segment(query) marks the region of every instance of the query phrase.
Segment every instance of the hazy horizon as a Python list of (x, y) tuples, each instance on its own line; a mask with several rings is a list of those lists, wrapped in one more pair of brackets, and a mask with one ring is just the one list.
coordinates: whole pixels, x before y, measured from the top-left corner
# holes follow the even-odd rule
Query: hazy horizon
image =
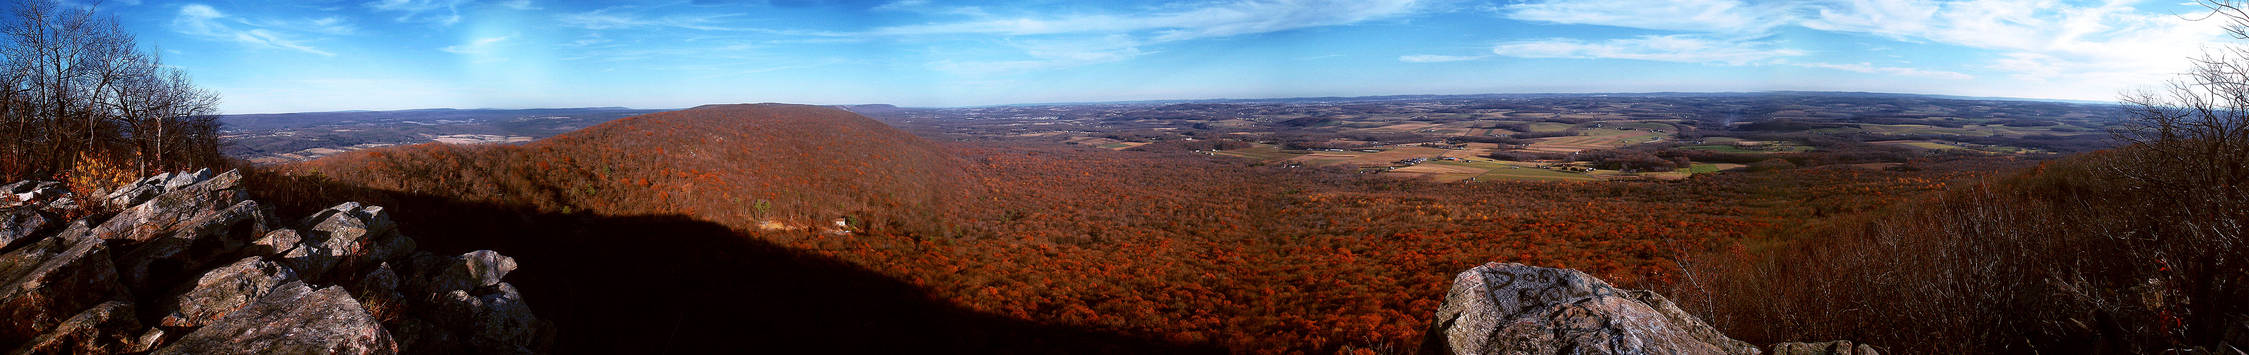
[(1038, 103), (1516, 93), (1847, 91), (2091, 101), (2110, 101), (2121, 91), (2150, 86), (2187, 67), (2185, 59), (2225, 41), (2215, 22), (2192, 22), (2198, 5), (2144, 1), (1677, 1), (1358, 1), (1272, 0), (1078, 3), (1052, 2), (958, 4), (926, 1), (695, 1), (616, 4), (603, 2), (422, 0), (320, 1), (289, 3), (127, 0), (96, 5), (220, 97), (224, 114), (437, 108), (684, 107), (710, 103), (773, 102), (951, 107)]

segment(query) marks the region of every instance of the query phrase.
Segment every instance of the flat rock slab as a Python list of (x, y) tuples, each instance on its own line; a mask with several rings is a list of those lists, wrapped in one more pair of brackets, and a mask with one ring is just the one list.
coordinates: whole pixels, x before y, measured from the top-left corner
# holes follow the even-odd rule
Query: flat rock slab
[(313, 290), (300, 281), (293, 281), (276, 288), (250, 305), (230, 313), (216, 321), (193, 332), (161, 350), (155, 354), (237, 354), (256, 353), (279, 354), (392, 354), (397, 352), (397, 344), (386, 329), (340, 286)]

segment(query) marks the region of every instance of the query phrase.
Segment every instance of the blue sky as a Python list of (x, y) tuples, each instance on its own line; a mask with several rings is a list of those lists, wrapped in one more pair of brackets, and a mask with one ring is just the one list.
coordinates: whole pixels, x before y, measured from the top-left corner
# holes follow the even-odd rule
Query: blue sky
[(227, 114), (370, 109), (624, 106), (657, 109), (736, 102), (871, 103), (930, 106), (1117, 100), (1538, 92), (1841, 90), (2092, 100), (2111, 100), (2122, 90), (2152, 86), (2184, 69), (2188, 57), (2231, 43), (2211, 21), (2189, 21), (2200, 7), (2175, 1), (1923, 0), (1608, 0), (1604, 1), (1296, 0), (950, 2), (934, 0), (711, 0), (651, 2), (521, 0), (159, 1), (110, 0), (94, 7), (117, 18), (168, 63), (188, 69), (198, 83), (219, 93)]

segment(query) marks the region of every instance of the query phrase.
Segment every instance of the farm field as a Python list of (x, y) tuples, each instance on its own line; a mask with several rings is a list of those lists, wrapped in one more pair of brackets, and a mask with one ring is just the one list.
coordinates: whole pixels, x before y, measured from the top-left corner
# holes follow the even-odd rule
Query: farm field
[(1524, 151), (1555, 153), (1573, 153), (1588, 150), (1617, 148), (1632, 145), (1654, 142), (1662, 139), (1668, 135), (1639, 129), (1627, 130), (1612, 128), (1585, 129), (1582, 134), (1578, 136), (1544, 138), (1525, 147)]

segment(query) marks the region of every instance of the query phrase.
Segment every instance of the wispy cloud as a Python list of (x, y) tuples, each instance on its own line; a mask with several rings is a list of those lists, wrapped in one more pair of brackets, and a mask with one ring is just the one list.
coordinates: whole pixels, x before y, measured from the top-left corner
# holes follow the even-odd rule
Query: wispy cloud
[(1495, 55), (1530, 58), (1623, 59), (1692, 63), (1719, 63), (1733, 65), (1753, 64), (1778, 58), (1804, 55), (1805, 51), (1779, 48), (1763, 42), (1724, 40), (1685, 35), (1651, 36), (1592, 41), (1560, 38), (1502, 43), (1491, 50)]
[(1839, 70), (1862, 73), (1908, 76), (1941, 79), (1962, 80), (1973, 79), (1973, 76), (1958, 72), (1901, 67), (1877, 66), (1867, 62), (1844, 64), (1813, 62), (1809, 63), (1780, 63), (1788, 65), (1811, 68), (1817, 68)]
[(258, 27), (252, 23), (258, 22), (230, 16), (211, 6), (200, 4), (189, 4), (181, 6), (171, 25), (173, 31), (191, 37), (217, 41), (229, 41), (253, 47), (291, 50), (324, 56), (335, 56), (331, 53), (307, 45), (280, 32)]
[[(1421, 9), (1425, 5), (1413, 0), (1350, 1), (1346, 0), (1238, 0), (1182, 7), (1145, 14), (1117, 14), (1097, 13), (1064, 15), (996, 16), (974, 12), (956, 12), (972, 18), (964, 21), (942, 22), (876, 28), (863, 34), (868, 36), (909, 37), (971, 35), (1041, 38), (1042, 45), (1024, 46), (1026, 58), (1014, 60), (980, 61), (938, 60), (932, 67), (949, 72), (975, 74), (996, 74), (1062, 68), (1127, 59), (1152, 52), (1139, 47), (1172, 42), (1275, 32), (1318, 27), (1347, 25), (1373, 20), (1403, 17)], [(897, 8), (919, 4), (901, 1), (883, 6)]]
[(1422, 55), (1407, 55), (1399, 57), (1399, 61), (1410, 63), (1433, 63), (1454, 62), (1474, 60), (1486, 58), (1488, 56), (1463, 56), (1441, 55), (1430, 55), (1424, 54)]
[(1408, 14), (1418, 8), (1414, 0), (1340, 1), (1321, 0), (1293, 1), (1256, 0), (1228, 2), (1209, 6), (1142, 15), (1096, 14), (1038, 17), (1006, 17), (957, 22), (884, 27), (870, 32), (885, 35), (981, 34), (1012, 35), (1095, 34), (1115, 34), (1153, 31), (1158, 40), (1177, 40), (1272, 32), (1303, 28), (1341, 25)]
[(429, 22), (445, 26), (450, 26), (462, 20), (458, 7), (469, 4), (469, 0), (377, 0), (363, 4), (368, 8), (379, 11), (395, 12), (401, 14), (395, 19), (402, 22), (417, 21)]
[(1508, 5), (1498, 9), (1504, 17), (1517, 20), (1566, 24), (1596, 25), (1679, 31), (1741, 33), (1762, 32), (1787, 22), (1781, 20), (1787, 18), (1789, 6), (1782, 4), (1753, 5), (1740, 0), (1604, 0), (1600, 1), (1535, 1)]
[(440, 49), (443, 51), (458, 54), (489, 54), (495, 45), (502, 43), (514, 37), (512, 34), (507, 36), (488, 37), (471, 40), (467, 43), (447, 47)]
[[(1608, 26), (1692, 33), (1712, 40), (1746, 42), (1770, 35), (1784, 25), (1829, 32), (1872, 35), (1912, 43), (1929, 43), (1997, 51), (1997, 57), (1982, 68), (2008, 73), (2021, 80), (2074, 82), (2123, 78), (2160, 78), (2182, 66), (2180, 60), (2222, 40), (2213, 24), (2194, 22), (2171, 13), (2140, 11), (2133, 7), (2137, 1), (2115, 0), (2092, 2), (2001, 0), (1928, 1), (1924, 0), (1864, 0), (1842, 1), (1797, 0), (1762, 2), (1738, 0), (1623, 0), (1589, 1), (1536, 0), (1497, 8), (1502, 17), (1533, 22)], [(1922, 73), (1926, 76), (1950, 76), (1940, 73)]]
[(622, 30), (656, 28), (669, 28), (721, 32), (746, 32), (798, 37), (829, 38), (855, 36), (851, 34), (834, 32), (778, 29), (729, 25), (726, 20), (741, 15), (728, 13), (712, 14), (707, 13), (659, 15), (649, 14), (647, 9), (634, 6), (617, 6), (582, 12), (557, 15), (557, 21), (566, 26), (590, 30)]

